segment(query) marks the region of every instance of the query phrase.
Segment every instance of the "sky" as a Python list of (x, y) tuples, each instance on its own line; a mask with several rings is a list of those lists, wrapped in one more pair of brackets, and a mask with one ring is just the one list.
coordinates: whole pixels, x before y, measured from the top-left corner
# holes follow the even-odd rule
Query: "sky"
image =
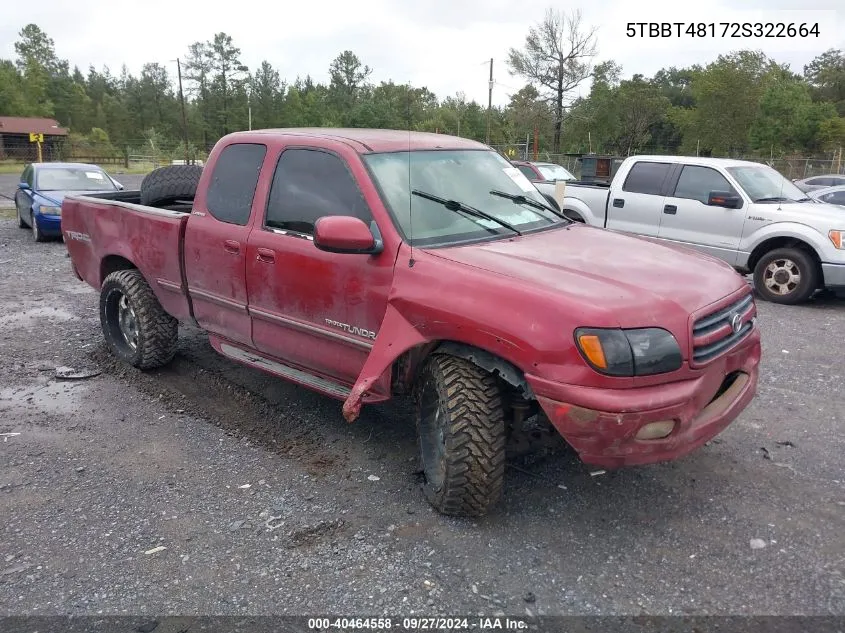
[[(184, 58), (191, 42), (210, 40), (217, 31), (227, 32), (242, 52), (241, 60), (253, 70), (266, 58), (289, 81), (308, 74), (317, 81), (327, 81), (330, 61), (346, 48), (374, 70), (370, 79), (426, 86), (441, 98), (463, 92), (467, 98), (487, 104), (489, 60), (493, 58), (493, 104), (502, 106), (527, 80), (509, 74), (506, 63), (509, 48), (522, 46), (530, 28), (542, 20), (546, 9), (580, 10), (582, 29), (596, 28), (597, 62), (612, 59), (622, 66), (624, 79), (636, 73), (650, 76), (663, 67), (710, 63), (720, 54), (744, 48), (758, 49), (801, 73), (805, 64), (828, 48), (845, 49), (845, 10), (843, 0), (717, 0), (696, 5), (664, 0), (577, 0), (565, 3), (536, 0), (323, 0), (312, 5), (308, 2), (237, 3), (220, 0), (144, 0), (39, 0), (5, 3), (0, 31), (0, 58), (15, 58), (14, 44), (23, 25), (36, 23), (53, 39), (58, 56), (86, 71), (91, 64), (99, 69), (106, 65), (117, 75), (124, 63), (136, 75), (145, 62), (159, 62), (176, 75), (176, 57)], [(722, 38), (723, 22), (819, 24), (820, 37), (750, 38)], [(628, 22), (715, 23), (716, 37), (626, 37)]]

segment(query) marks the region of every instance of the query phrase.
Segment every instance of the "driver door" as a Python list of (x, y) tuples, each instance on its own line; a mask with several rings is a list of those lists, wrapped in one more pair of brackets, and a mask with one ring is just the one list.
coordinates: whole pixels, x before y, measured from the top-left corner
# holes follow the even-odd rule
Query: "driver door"
[(727, 192), (739, 196), (736, 190), (720, 172), (713, 168), (695, 165), (684, 165), (673, 189), (664, 200), (658, 237), (691, 247), (721, 259), (732, 265), (736, 263), (736, 258), (744, 227), (747, 205), (744, 201), (739, 209), (708, 205), (709, 194), (714, 191)]

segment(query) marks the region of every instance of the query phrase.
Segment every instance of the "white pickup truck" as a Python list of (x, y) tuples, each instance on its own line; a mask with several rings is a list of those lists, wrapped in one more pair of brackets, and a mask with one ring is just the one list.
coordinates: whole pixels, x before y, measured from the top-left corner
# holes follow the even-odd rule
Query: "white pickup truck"
[(573, 220), (604, 228), (677, 243), (722, 259), (743, 274), (753, 273), (755, 288), (764, 299), (779, 303), (793, 304), (805, 301), (819, 288), (845, 288), (845, 208), (814, 201), (771, 167), (759, 163), (727, 159), (669, 156), (634, 156), (623, 161), (609, 186), (566, 183), (562, 197), (554, 183), (534, 183), (549, 200), (554, 199), (565, 214)]

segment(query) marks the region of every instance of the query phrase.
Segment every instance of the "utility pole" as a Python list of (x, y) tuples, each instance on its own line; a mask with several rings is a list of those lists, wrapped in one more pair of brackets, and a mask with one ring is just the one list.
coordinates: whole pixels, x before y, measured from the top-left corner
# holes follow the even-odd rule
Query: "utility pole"
[(492, 94), (494, 82), (493, 81), (493, 58), (491, 58), (489, 64), (489, 73), (488, 96), (487, 123), (486, 136), (486, 144), (490, 145), (491, 116), (492, 104)]
[(181, 66), (180, 59), (176, 58), (179, 89), (179, 96), (181, 107), (181, 112), (183, 132), (185, 155), (185, 164), (189, 164), (189, 149), (188, 134), (184, 98), (182, 85)]

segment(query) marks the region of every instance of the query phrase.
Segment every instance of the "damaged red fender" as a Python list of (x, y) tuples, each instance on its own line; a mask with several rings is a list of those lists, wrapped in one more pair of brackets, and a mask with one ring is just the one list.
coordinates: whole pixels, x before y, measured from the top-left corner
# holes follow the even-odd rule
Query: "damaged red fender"
[(359, 417), (363, 395), (370, 388), (401, 354), (414, 347), (428, 340), (410, 323), (400, 313), (389, 301), (384, 318), (371, 350), (353, 387), (343, 406), (343, 416), (350, 423)]

